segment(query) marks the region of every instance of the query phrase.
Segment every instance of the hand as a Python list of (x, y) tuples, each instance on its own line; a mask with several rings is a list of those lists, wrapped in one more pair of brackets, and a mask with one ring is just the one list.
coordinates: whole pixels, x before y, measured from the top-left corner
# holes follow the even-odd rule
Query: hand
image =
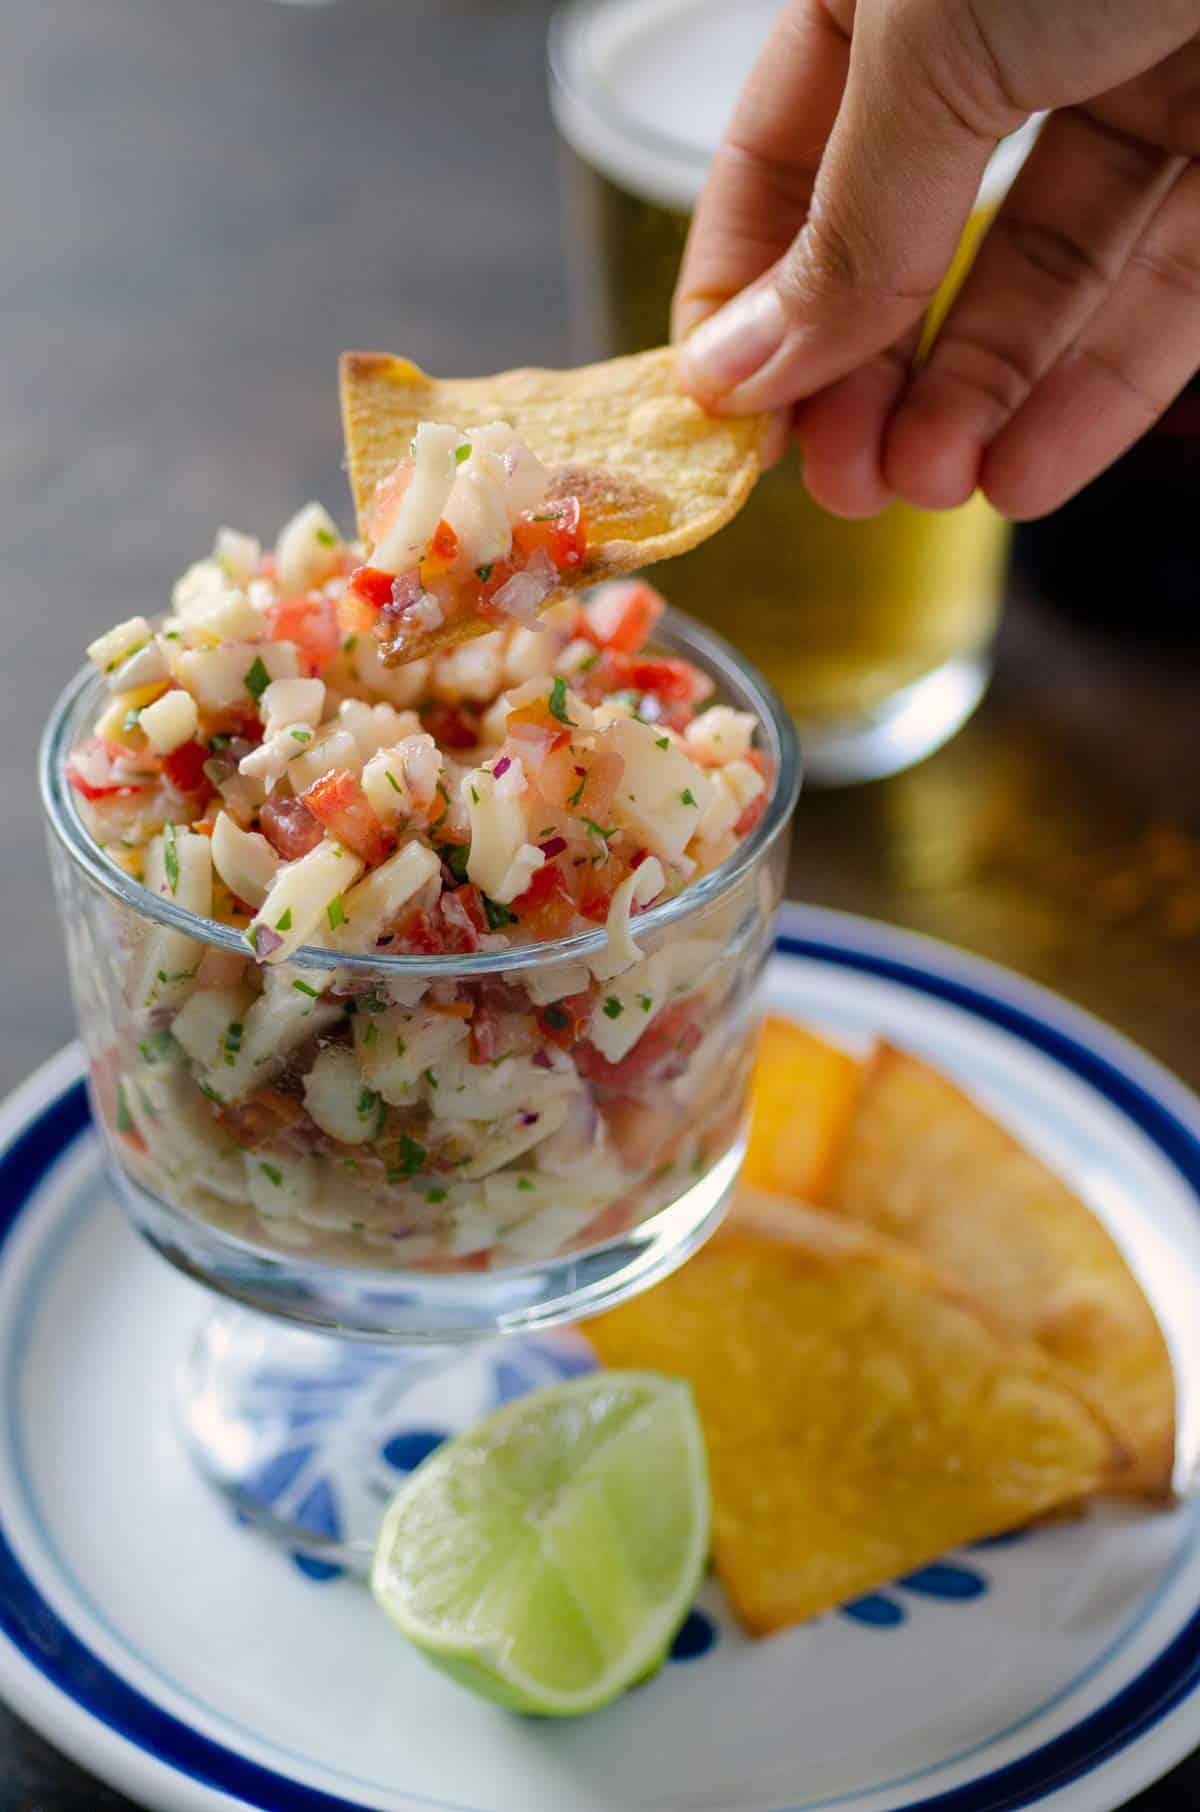
[[(723, 413), (792, 408), (810, 491), (839, 515), (872, 515), (896, 495), (929, 509), (958, 506), (980, 487), (999, 510), (1020, 519), (1056, 508), (1154, 423), (1200, 362), (1200, 0), (857, 0), (790, 0), (746, 85), (698, 206), (676, 291), (673, 322), (684, 384), (709, 408)], [(949, 267), (994, 144), (1040, 109), (1054, 109), (991, 229), (926, 363), (912, 371), (922, 316)]]

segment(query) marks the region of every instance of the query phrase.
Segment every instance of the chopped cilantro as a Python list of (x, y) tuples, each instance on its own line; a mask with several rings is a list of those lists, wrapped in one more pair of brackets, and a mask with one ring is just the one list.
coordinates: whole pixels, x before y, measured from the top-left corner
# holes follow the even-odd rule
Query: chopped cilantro
[(283, 1173), (278, 1167), (265, 1161), (259, 1161), (259, 1170), (266, 1176), (271, 1183), (277, 1187), (281, 1185), (283, 1180)]
[(342, 652), (349, 654), (352, 653), (357, 644), (357, 635), (351, 634), (344, 638), (342, 645)]
[(302, 727), (293, 727), (290, 732), (291, 738), (302, 744), (306, 743), (312, 739), (312, 731)]
[(123, 1082), (119, 1082), (117, 1089), (117, 1120), (118, 1130), (125, 1135), (134, 1130), (134, 1123), (129, 1111)]
[(261, 657), (257, 655), (252, 665), (244, 677), (244, 685), (257, 704), (270, 682), (270, 675)]
[(276, 923), (275, 929), (281, 932), (291, 929), (293, 921), (291, 908), (287, 908), (280, 916)]
[(390, 769), (385, 767), (384, 773), (389, 784), (396, 793), (400, 794), (402, 790), (398, 782)]
[(467, 845), (442, 845), (437, 852), (458, 883), (466, 882), (467, 874), (467, 865), (469, 857), (469, 849)]
[(555, 1031), (567, 1030), (569, 1026), (569, 1017), (566, 1011), (561, 1005), (552, 1004), (543, 1008), (541, 1016), (545, 1024)]
[(639, 994), (637, 998), (641, 1009), (644, 1013), (648, 1013), (652, 1010), (653, 1003), (652, 996), (645, 994)]
[(569, 718), (566, 708), (566, 680), (560, 675), (555, 678), (548, 700), (548, 708), (552, 716), (565, 725), (573, 726), (574, 721)]
[(440, 1204), (448, 1199), (448, 1192), (444, 1187), (436, 1186), (426, 1192), (425, 1199), (431, 1204)]
[(680, 796), (682, 803), (686, 806), (696, 807), (697, 802), (690, 788), (685, 788)]
[(311, 998), (315, 999), (319, 999), (319, 991), (299, 979), (295, 979), (292, 984), (294, 989)]
[(327, 917), (330, 929), (335, 930), (347, 921), (342, 897), (339, 893), (327, 906)]
[(394, 1169), (388, 1171), (388, 1181), (395, 1180), (399, 1177), (414, 1175), (419, 1172), (426, 1161), (427, 1153), (425, 1148), (406, 1134), (402, 1134), (399, 1141), (399, 1165)]
[(603, 1005), (603, 1010), (606, 1016), (614, 1021), (621, 1016), (624, 1010), (623, 1004), (614, 996), (608, 996)]
[(315, 530), (315, 538), (320, 545), (328, 548), (337, 546), (337, 535), (329, 529), (319, 525)]
[(597, 649), (585, 656), (578, 664), (577, 671), (581, 674), (588, 672), (596, 664), (600, 657), (600, 651)]
[(376, 1092), (368, 1088), (363, 1088), (360, 1093), (356, 1107), (357, 1116), (363, 1120), (370, 1118), (375, 1112), (380, 1102), (380, 1097)]
[(481, 582), (486, 583), (490, 580), (494, 567), (494, 563), (485, 563), (475, 568), (475, 572), (476, 576)]
[(533, 1190), (535, 1185), (528, 1177), (522, 1176), (517, 1179), (516, 1186), (518, 1190), (529, 1192)]
[(214, 753), (221, 753), (229, 748), (232, 738), (229, 734), (217, 733), (208, 739), (208, 749)]
[(169, 821), (164, 826), (164, 870), (172, 894), (176, 893), (180, 876), (180, 871), (175, 824)]
[(426, 1068), (422, 1073), (430, 1088), (435, 1089), (439, 1088), (439, 1082), (432, 1068)]
[(202, 1079), (197, 1079), (197, 1085), (202, 1093), (210, 1100), (220, 1106), (224, 1105), (223, 1098), (208, 1082)]
[(367, 1025), (364, 1031), (363, 1040), (366, 1045), (373, 1045), (378, 1041), (379, 1035), (379, 1028), (372, 1022)]
[(229, 1024), (222, 1042), (225, 1064), (233, 1066), (236, 1056), (241, 1048), (244, 1029), (242, 1023), (234, 1021)]
[(660, 738), (656, 738), (656, 747), (662, 750), (666, 750), (670, 748), (670, 738), (665, 735)]
[(171, 1049), (174, 1042), (167, 1030), (158, 1030), (145, 1040), (139, 1041), (137, 1048), (145, 1063), (151, 1064), (164, 1060), (171, 1054)]
[(578, 805), (581, 800), (587, 784), (588, 776), (585, 772), (574, 792), (568, 797), (568, 805), (573, 807)]
[(388, 1004), (387, 999), (377, 987), (373, 987), (368, 993), (360, 997), (357, 1004), (360, 1011), (369, 1014), (376, 1014), (386, 1011)]
[(398, 1036), (395, 1041), (396, 1045), (396, 1051), (397, 1055), (402, 1057), (406, 1054), (407, 1046), (403, 1038)]
[(473, 784), (469, 786), (470, 797), (473, 804), (479, 805), (479, 795), (476, 788)]
[(456, 465), (462, 465), (471, 456), (472, 446), (470, 442), (463, 442), (455, 449), (455, 459)]
[(482, 897), (486, 917), (490, 929), (496, 931), (506, 926), (517, 922), (516, 916), (505, 906), (495, 901), (485, 894)]
[(616, 834), (616, 827), (606, 829), (585, 816), (583, 821), (589, 833), (601, 839), (607, 845), (608, 839)]

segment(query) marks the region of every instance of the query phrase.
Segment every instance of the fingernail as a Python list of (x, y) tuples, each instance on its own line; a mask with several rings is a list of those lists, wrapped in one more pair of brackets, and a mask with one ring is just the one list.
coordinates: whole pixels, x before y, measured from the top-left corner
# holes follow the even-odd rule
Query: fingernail
[(687, 338), (680, 350), (679, 358), (685, 369), (685, 381), (707, 397), (720, 397), (755, 373), (781, 346), (786, 330), (783, 306), (775, 286), (769, 284), (740, 294), (700, 325)]

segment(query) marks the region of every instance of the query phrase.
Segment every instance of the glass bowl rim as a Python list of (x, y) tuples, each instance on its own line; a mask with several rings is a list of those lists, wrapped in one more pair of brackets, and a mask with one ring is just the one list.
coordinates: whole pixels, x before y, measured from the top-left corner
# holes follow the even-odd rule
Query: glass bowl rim
[[(670, 606), (659, 623), (655, 639), (673, 652), (696, 658), (738, 708), (750, 710), (769, 738), (776, 769), (775, 784), (766, 810), (756, 827), (722, 863), (672, 898), (636, 917), (637, 933), (652, 935), (682, 922), (723, 896), (759, 863), (787, 825), (801, 788), (801, 755), (794, 724), (771, 685), (721, 635)], [(65, 852), (103, 891), (141, 917), (182, 933), (210, 947), (250, 955), (242, 932), (201, 917), (152, 892), (118, 866), (93, 840), (79, 813), (65, 771), (66, 743), (88, 694), (103, 689), (104, 678), (87, 665), (76, 674), (55, 701), (39, 746), (39, 787), (49, 826)], [(594, 931), (552, 941), (471, 954), (411, 955), (333, 951), (308, 944), (288, 957), (288, 966), (327, 970), (332, 968), (400, 977), (453, 978), (533, 971), (598, 955), (607, 945), (607, 929), (601, 925)]]

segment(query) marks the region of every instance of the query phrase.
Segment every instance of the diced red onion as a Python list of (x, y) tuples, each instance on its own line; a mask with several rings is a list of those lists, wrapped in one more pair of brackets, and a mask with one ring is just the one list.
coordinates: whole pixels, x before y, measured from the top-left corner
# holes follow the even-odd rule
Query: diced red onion
[(567, 847), (566, 839), (560, 835), (556, 835), (547, 839), (539, 844), (538, 847), (547, 859), (551, 859), (564, 851)]
[(555, 567), (544, 550), (538, 549), (524, 569), (512, 575), (490, 600), (494, 608), (521, 623), (531, 623), (543, 601), (557, 588), (558, 577)]
[(272, 928), (266, 925), (261, 924), (255, 927), (254, 936), (254, 945), (256, 957), (264, 958), (270, 955), (284, 943), (283, 937)]
[(530, 1126), (536, 1124), (540, 1117), (540, 1113), (526, 1110), (519, 1115), (519, 1123), (523, 1126)]
[(544, 1047), (540, 1047), (533, 1054), (531, 1060), (534, 1066), (546, 1070), (551, 1070), (553, 1066), (551, 1058)]
[(502, 755), (495, 763), (492, 770), (493, 778), (497, 779), (501, 778), (511, 765), (511, 759), (506, 755)]
[(422, 594), (422, 588), (419, 571), (415, 568), (397, 576), (393, 582), (391, 599), (383, 605), (380, 614), (383, 619), (391, 621), (401, 616), (413, 605), (417, 603)]

